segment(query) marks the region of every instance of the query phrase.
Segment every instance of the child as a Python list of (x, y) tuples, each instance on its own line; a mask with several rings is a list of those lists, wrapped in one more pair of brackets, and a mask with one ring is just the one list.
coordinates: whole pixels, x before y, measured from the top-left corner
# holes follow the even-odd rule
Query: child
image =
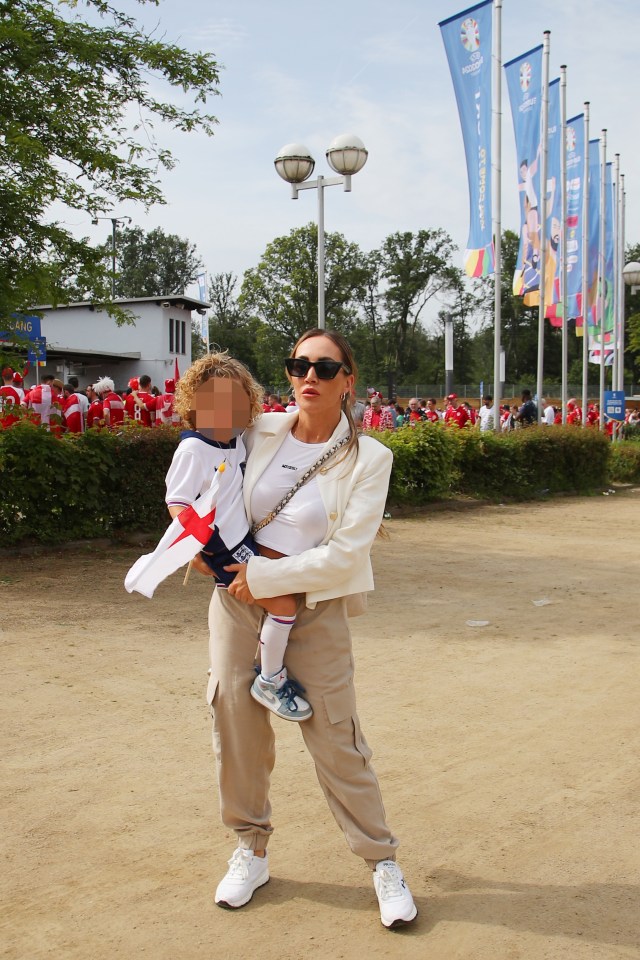
[[(182, 434), (166, 478), (167, 488), (166, 501), (171, 517), (175, 517), (209, 487), (215, 470), (224, 462), (226, 468), (221, 482), (216, 509), (215, 528), (200, 557), (215, 574), (218, 588), (227, 588), (235, 576), (223, 568), (234, 563), (242, 563), (260, 552), (250, 532), (243, 501), (242, 486), (246, 454), (241, 434), (262, 412), (262, 390), (245, 367), (226, 353), (210, 353), (192, 364), (176, 385), (175, 408), (187, 429)], [(312, 715), (312, 708), (300, 695), (302, 688), (289, 678), (283, 663), (289, 634), (295, 622), (296, 601), (292, 595), (258, 600), (267, 613), (260, 635), (261, 674), (255, 678), (251, 691), (253, 697), (277, 715), (299, 723)]]

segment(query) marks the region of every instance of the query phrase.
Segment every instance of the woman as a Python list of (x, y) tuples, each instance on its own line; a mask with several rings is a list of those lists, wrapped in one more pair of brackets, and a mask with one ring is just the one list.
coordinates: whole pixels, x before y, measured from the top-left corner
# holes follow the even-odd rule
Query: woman
[(347, 615), (363, 611), (362, 594), (374, 587), (369, 553), (383, 514), (392, 461), (391, 452), (372, 437), (358, 437), (351, 413), (351, 398), (357, 370), (348, 343), (338, 333), (311, 329), (301, 337), (286, 364), (298, 408), (294, 414), (263, 415), (245, 435), (248, 457), (244, 483), (245, 506), (251, 522), (262, 521), (309, 467), (344, 442), (273, 520), (254, 534), (263, 555), (226, 568), (237, 575), (227, 591), (214, 590), (209, 615), (211, 672), (207, 699), (212, 706), (222, 817), (225, 825), (237, 833), (238, 843), (214, 898), (220, 906), (236, 908), (244, 905), (269, 878), (266, 847), (272, 832), (268, 789), (275, 758), (274, 737), (268, 714), (249, 695), (261, 611), (255, 600), (281, 594), (284, 589), (299, 596), (296, 625), (290, 636), (285, 660), (290, 672), (302, 682), (315, 713), (300, 728), (330, 808), (353, 851), (371, 867), (383, 924), (388, 928), (412, 921), (418, 912), (394, 856), (398, 842), (387, 826), (376, 776), (369, 764), (371, 752), (360, 730), (355, 703), (352, 650)]

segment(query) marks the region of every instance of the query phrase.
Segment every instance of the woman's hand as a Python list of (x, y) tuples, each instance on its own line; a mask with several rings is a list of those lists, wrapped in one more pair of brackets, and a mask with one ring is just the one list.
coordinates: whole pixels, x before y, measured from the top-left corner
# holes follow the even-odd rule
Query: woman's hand
[(234, 564), (223, 567), (227, 572), (235, 572), (236, 576), (228, 588), (228, 593), (235, 597), (238, 601), (251, 605), (255, 603), (255, 599), (252, 594), (248, 586), (246, 575), (247, 567), (246, 563)]

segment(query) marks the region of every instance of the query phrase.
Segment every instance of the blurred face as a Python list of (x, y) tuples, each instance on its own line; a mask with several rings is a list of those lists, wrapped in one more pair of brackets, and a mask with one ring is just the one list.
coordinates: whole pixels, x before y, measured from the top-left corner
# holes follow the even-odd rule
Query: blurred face
[(213, 377), (200, 385), (194, 393), (193, 408), (190, 412), (191, 421), (199, 432), (208, 439), (227, 444), (232, 438), (240, 435), (248, 425), (250, 418), (250, 400), (243, 387), (237, 380), (227, 377)]
[[(294, 389), (295, 399), (302, 413), (319, 418), (328, 417), (333, 418), (339, 415), (343, 395), (351, 393), (354, 383), (353, 374), (346, 373), (343, 366), (338, 372), (334, 379), (324, 380), (318, 378), (315, 367), (311, 366), (303, 377), (289, 377)], [(295, 358), (302, 358), (312, 362), (320, 360), (330, 360), (343, 363), (344, 359), (340, 349), (330, 338), (322, 335), (309, 338), (300, 344), (295, 354)]]
[(419, 408), (419, 402), (417, 399), (413, 398), (409, 400), (409, 408), (413, 411), (417, 411)]
[(376, 397), (371, 400), (371, 405), (373, 409), (377, 412), (381, 410), (382, 404), (380, 398)]

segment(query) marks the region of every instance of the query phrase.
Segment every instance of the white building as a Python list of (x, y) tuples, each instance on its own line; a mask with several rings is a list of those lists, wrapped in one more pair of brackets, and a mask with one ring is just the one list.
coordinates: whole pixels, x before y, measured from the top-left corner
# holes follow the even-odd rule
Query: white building
[[(119, 324), (107, 313), (88, 301), (57, 307), (35, 307), (42, 316), (40, 326), (41, 334), (46, 340), (46, 365), (39, 368), (39, 376), (51, 374), (65, 382), (71, 374), (77, 376), (82, 389), (104, 375), (112, 378), (117, 390), (126, 389), (129, 379), (145, 374), (149, 375), (154, 386), (164, 389), (164, 380), (173, 377), (176, 359), (181, 374), (190, 366), (192, 315), (195, 310), (199, 323), (210, 304), (182, 295), (170, 295), (114, 301), (117, 305), (135, 314), (135, 324)], [(33, 365), (26, 380), (30, 386), (36, 381)]]

